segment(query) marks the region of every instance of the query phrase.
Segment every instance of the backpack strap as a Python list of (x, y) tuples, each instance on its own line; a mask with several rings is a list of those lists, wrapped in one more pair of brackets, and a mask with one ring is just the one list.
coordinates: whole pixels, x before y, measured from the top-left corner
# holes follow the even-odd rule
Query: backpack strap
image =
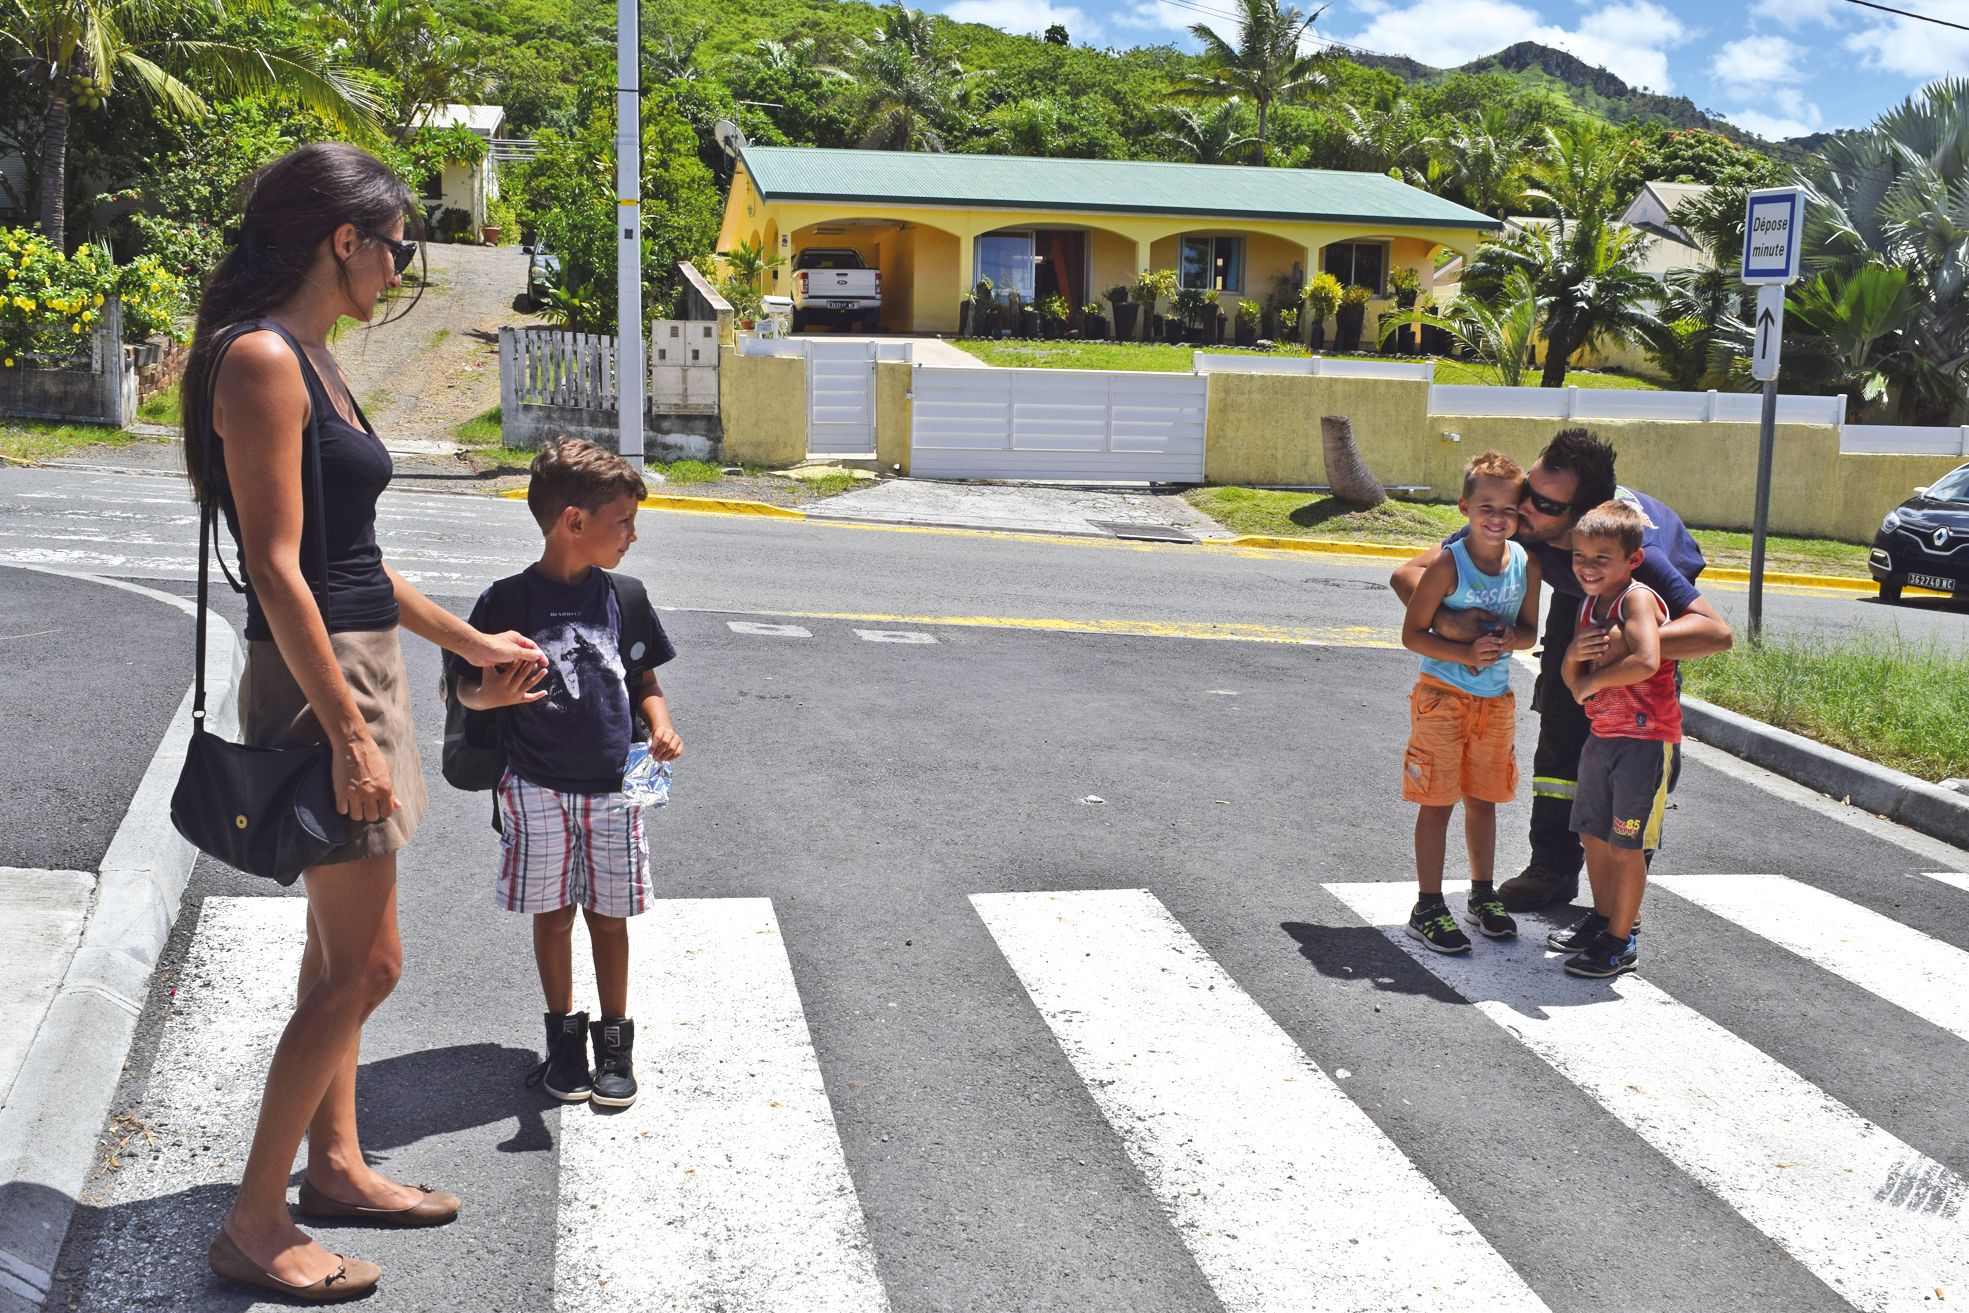
[(655, 667), (651, 659), (656, 646), (656, 633), (646, 588), (640, 579), (626, 573), (606, 572), (616, 595), (620, 620), (618, 642), (626, 679), (632, 695), (639, 676)]
[(527, 624), (527, 605), (526, 576), (523, 572), (494, 581), (489, 590), (486, 616), (487, 632), (497, 633), (508, 631), (524, 632)]

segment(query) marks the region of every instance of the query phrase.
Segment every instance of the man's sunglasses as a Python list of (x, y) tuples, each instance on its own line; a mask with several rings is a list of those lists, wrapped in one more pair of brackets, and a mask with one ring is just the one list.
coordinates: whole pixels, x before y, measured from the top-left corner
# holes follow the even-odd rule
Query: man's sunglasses
[(1572, 509), (1572, 503), (1553, 500), (1535, 492), (1527, 479), (1522, 486), (1522, 498), (1530, 501), (1534, 508), (1542, 514), (1549, 516), (1563, 515)]
[(369, 232), (364, 234), (389, 248), (392, 254), (396, 275), (402, 275), (416, 258), (418, 247), (417, 242), (394, 239), (379, 233)]

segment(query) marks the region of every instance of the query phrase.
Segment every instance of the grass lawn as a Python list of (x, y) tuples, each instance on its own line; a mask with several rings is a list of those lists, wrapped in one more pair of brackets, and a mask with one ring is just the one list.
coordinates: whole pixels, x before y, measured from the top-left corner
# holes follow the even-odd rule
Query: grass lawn
[(16, 461), (35, 462), (71, 455), (84, 450), (127, 447), (134, 444), (168, 440), (128, 432), (109, 426), (0, 418), (0, 456)]
[[(1419, 546), (1433, 544), (1462, 526), (1465, 519), (1454, 505), (1392, 500), (1370, 510), (1361, 510), (1325, 494), (1209, 486), (1183, 494), (1190, 503), (1228, 529), (1245, 534)], [(1845, 542), (1771, 535), (1767, 540), (1766, 568), (1778, 572), (1867, 578), (1867, 546)], [(1750, 534), (1697, 528), (1691, 531), (1711, 566), (1747, 569), (1750, 556)]]
[(1742, 641), (1731, 651), (1682, 666), (1686, 693), (1925, 779), (1969, 777), (1969, 656), (1931, 644), (1918, 644), (1882, 635), (1861, 634), (1839, 639), (1770, 640), (1754, 645)]
[(140, 403), (138, 409), (138, 418), (147, 423), (176, 426), (180, 419), (180, 384), (174, 382), (169, 387), (151, 395)]
[[(1119, 370), (1190, 373), (1197, 348), (1186, 345), (1001, 339), (954, 339), (952, 344), (992, 366)], [(1435, 362), (1435, 380), (1439, 383), (1493, 385), (1498, 381), (1494, 367), (1439, 357)], [(1578, 387), (1659, 390), (1659, 384), (1636, 376), (1575, 370), (1567, 375), (1567, 384)], [(1301, 347), (1283, 347), (1267, 353), (1231, 347), (1211, 347), (1207, 351), (1304, 358), (1311, 354)], [(1387, 357), (1359, 356), (1365, 360), (1386, 361)], [(1327, 352), (1328, 358), (1349, 359)]]

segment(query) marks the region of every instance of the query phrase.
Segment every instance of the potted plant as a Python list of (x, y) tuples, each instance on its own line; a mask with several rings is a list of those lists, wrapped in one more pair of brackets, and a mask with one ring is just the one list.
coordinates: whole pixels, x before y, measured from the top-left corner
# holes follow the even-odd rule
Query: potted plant
[(1420, 349), (1423, 354), (1440, 356), (1450, 354), (1454, 340), (1441, 323), (1441, 309), (1436, 303), (1432, 294), (1424, 293), (1419, 298), (1417, 308), (1434, 318), (1436, 322), (1423, 325), (1419, 328)]
[(996, 336), (999, 317), (994, 285), (988, 277), (979, 279), (970, 298), (971, 310), (970, 328), (973, 335), (986, 338)]
[(1071, 313), (1070, 305), (1062, 294), (1055, 292), (1044, 298), (1039, 307), (1042, 320), (1042, 335), (1048, 338), (1063, 338)]
[(1156, 327), (1156, 314), (1160, 283), (1157, 271), (1143, 270), (1138, 274), (1134, 288), (1134, 300), (1139, 308), (1141, 340), (1146, 341), (1152, 340)]
[(1081, 324), (1079, 331), (1080, 337), (1085, 340), (1105, 339), (1108, 335), (1108, 327), (1101, 302), (1093, 301), (1080, 308)]
[(1135, 323), (1139, 307), (1128, 300), (1129, 290), (1126, 285), (1115, 285), (1105, 291), (1105, 298), (1113, 310), (1114, 338), (1121, 341), (1129, 340), (1134, 336)]
[(1202, 340), (1202, 322), (1205, 303), (1203, 290), (1194, 288), (1179, 288), (1172, 297), (1172, 309), (1174, 317), (1183, 327), (1185, 337), (1191, 340)]
[(960, 306), (957, 333), (958, 337), (966, 337), (971, 336), (972, 320), (974, 298), (972, 293), (966, 292), (960, 296)]
[(1278, 312), (1278, 336), (1281, 342), (1289, 343), (1296, 342), (1300, 312), (1297, 306), (1288, 305), (1280, 308)]
[(1315, 352), (1322, 350), (1325, 344), (1326, 320), (1335, 316), (1342, 300), (1342, 286), (1332, 274), (1322, 272), (1309, 279), (1302, 292), (1302, 300), (1306, 308), (1306, 320), (1308, 331), (1308, 346)]
[(1362, 285), (1349, 284), (1343, 289), (1339, 307), (1336, 313), (1336, 349), (1344, 353), (1358, 351), (1367, 304), (1373, 294), (1372, 290)]
[[(1398, 267), (1390, 271), (1388, 282), (1398, 310), (1409, 311), (1415, 307), (1420, 291), (1420, 275), (1414, 268)], [(1414, 354), (1412, 330), (1406, 325), (1398, 329), (1393, 339), (1399, 352), (1406, 354)]]
[(1221, 345), (1223, 338), (1224, 318), (1220, 303), (1221, 289), (1212, 288), (1204, 292), (1204, 307), (1202, 312), (1204, 323), (1204, 340), (1211, 345)]
[(1007, 318), (1012, 332), (1021, 338), (1036, 339), (1040, 333), (1040, 316), (1037, 308), (1028, 304), (1017, 290), (1008, 294)]
[(1236, 307), (1236, 344), (1242, 347), (1250, 347), (1256, 341), (1263, 307), (1257, 302), (1241, 298)]

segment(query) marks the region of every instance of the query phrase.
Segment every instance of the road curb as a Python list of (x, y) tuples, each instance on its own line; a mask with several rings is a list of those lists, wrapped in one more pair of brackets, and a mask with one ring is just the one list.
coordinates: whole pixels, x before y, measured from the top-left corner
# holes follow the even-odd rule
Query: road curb
[[(638, 503), (641, 508), (650, 509), (755, 516), (769, 518), (804, 520), (808, 518), (805, 511), (750, 500), (654, 494), (649, 494)], [(498, 494), (502, 499), (525, 500), (526, 488), (506, 490)]]
[(1969, 797), (1782, 729), (1685, 695), (1682, 701), (1685, 732), (1696, 739), (1793, 780), (1826, 795), (1958, 847), (1969, 848)]
[(1335, 540), (1290, 538), (1266, 535), (1243, 535), (1227, 540), (1208, 540), (1208, 545), (1372, 557), (1406, 561), (1427, 548), (1423, 546), (1404, 546)]
[[(151, 974), (171, 933), (196, 854), (169, 822), (169, 805), (190, 733), (192, 694), (186, 691), (103, 857), (83, 934), (20, 1067), (0, 1119), (0, 1312), (41, 1309), (132, 1042)], [(236, 693), (246, 654), (229, 622), (208, 611), (206, 677), (211, 728), (231, 738), (237, 731)], [(49, 569), (45, 572), (130, 590), (189, 611), (185, 599), (121, 581)]]

